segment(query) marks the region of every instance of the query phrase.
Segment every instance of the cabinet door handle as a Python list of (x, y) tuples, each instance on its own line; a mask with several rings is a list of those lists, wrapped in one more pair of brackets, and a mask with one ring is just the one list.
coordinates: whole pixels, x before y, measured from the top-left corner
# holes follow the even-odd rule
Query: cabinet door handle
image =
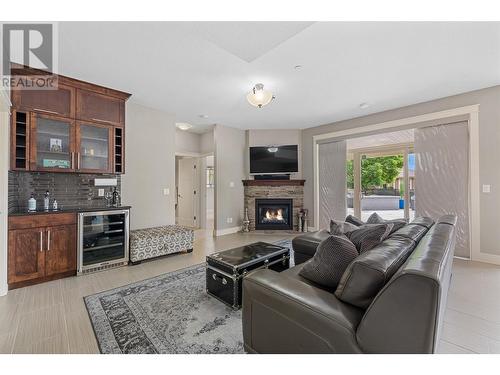
[(49, 229), (47, 232), (47, 251), (50, 251), (51, 237), (51, 232)]
[(78, 151), (77, 156), (77, 168), (79, 171), (80, 167), (80, 154)]
[(40, 252), (43, 252), (43, 231), (40, 231)]
[(74, 169), (74, 152), (71, 152), (71, 168)]
[(38, 108), (33, 108), (34, 111), (36, 111), (52, 114), (59, 114), (58, 112), (54, 111), (46, 110)]

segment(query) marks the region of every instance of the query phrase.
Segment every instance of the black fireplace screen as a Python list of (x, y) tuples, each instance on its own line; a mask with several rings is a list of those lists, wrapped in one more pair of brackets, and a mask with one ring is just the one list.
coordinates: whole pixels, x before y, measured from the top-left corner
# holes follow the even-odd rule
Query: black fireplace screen
[(255, 208), (256, 218), (256, 229), (293, 229), (293, 217), (292, 213), (293, 209), (293, 203), (292, 199), (257, 199)]

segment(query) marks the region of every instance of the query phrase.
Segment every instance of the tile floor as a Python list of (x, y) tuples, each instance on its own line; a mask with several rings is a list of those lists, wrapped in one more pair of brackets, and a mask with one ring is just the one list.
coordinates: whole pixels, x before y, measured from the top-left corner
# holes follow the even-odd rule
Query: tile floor
[[(95, 293), (203, 262), (207, 254), (260, 240), (274, 242), (294, 235), (286, 234), (242, 233), (213, 238), (205, 231), (196, 231), (194, 249), (192, 253), (175, 255), (142, 264), (79, 277), (73, 277), (15, 290), (0, 298), (0, 353), (98, 353), (98, 348), (82, 297)], [(457, 260), (454, 265), (454, 273), (439, 351), (443, 353), (500, 353), (500, 267), (477, 263)]]

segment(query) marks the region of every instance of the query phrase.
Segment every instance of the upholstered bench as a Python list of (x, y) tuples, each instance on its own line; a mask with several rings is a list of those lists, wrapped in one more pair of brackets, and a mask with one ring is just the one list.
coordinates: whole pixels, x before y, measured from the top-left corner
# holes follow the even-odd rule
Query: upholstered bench
[(144, 260), (166, 255), (186, 251), (191, 253), (193, 249), (194, 231), (191, 229), (176, 225), (168, 225), (159, 227), (134, 230), (130, 231), (130, 260), (133, 264), (137, 264)]

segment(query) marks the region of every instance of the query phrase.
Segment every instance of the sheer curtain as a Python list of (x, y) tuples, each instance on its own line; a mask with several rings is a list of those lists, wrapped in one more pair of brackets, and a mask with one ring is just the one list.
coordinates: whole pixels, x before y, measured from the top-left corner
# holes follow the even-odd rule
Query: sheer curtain
[(415, 166), (415, 200), (416, 216), (428, 216), (435, 219), (444, 214), (454, 214), (458, 215), (457, 230), (457, 241), (455, 251), (456, 256), (470, 258), (469, 219), (469, 139), (467, 122), (435, 126), (415, 129), (414, 142), (416, 159)]
[(330, 219), (344, 220), (346, 215), (346, 141), (338, 141), (329, 143), (319, 144), (319, 155), (318, 159), (319, 165), (319, 207), (320, 211), (319, 220), (319, 229), (324, 229), (329, 228)]

